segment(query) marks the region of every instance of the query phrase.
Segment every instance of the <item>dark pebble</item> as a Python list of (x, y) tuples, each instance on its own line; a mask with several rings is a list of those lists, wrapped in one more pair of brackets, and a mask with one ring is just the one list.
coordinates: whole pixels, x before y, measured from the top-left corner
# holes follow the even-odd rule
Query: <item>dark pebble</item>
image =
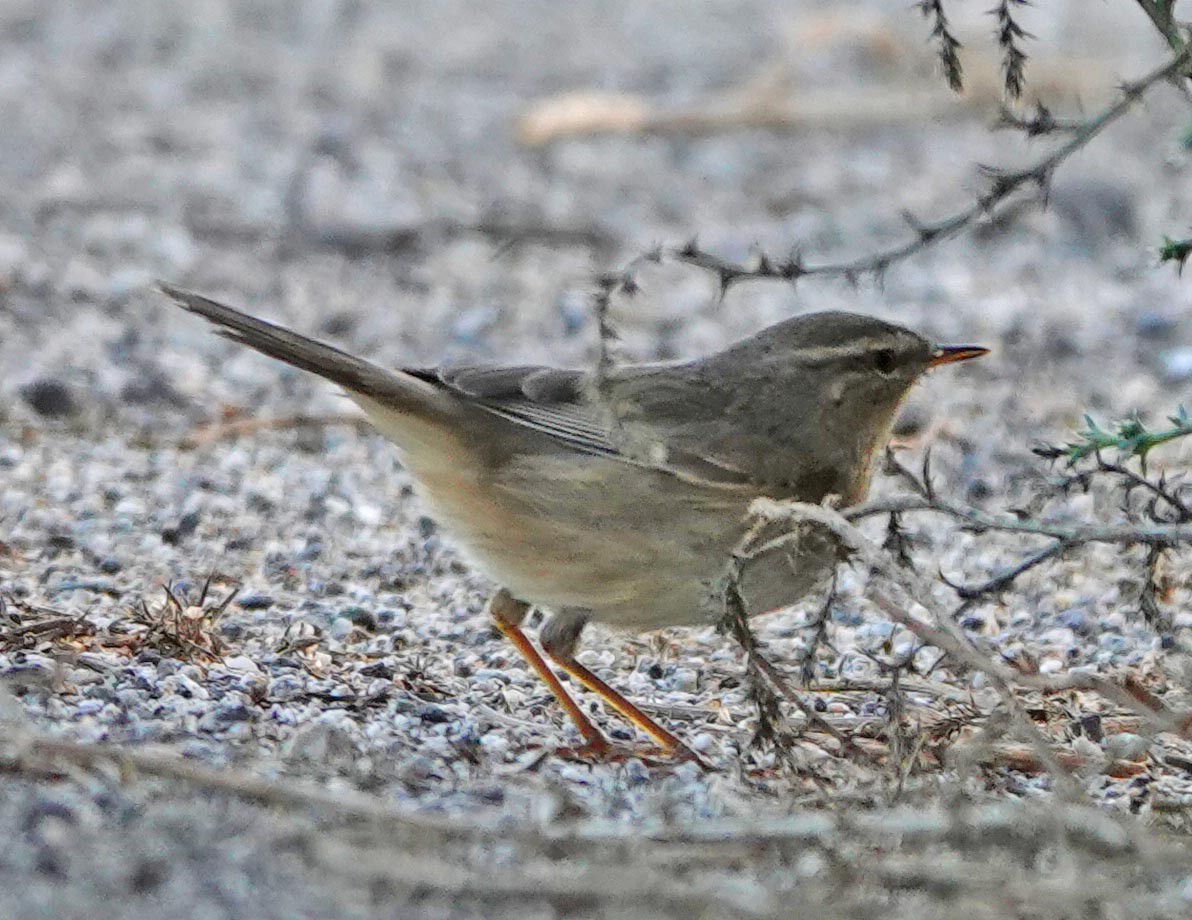
[(266, 496), (256, 492), (252, 492), (247, 496), (246, 501), (247, 506), (250, 510), (264, 514), (268, 514), (276, 510), (275, 503)]
[(101, 560), (99, 564), (99, 570), (105, 574), (113, 575), (121, 571), (123, 566), (119, 560), (109, 557)]
[(162, 531), (162, 541), (169, 545), (176, 545), (194, 533), (200, 521), (200, 516), (197, 511), (188, 513), (181, 518), (176, 526)]
[(78, 413), (79, 406), (70, 388), (61, 381), (50, 378), (46, 378), (34, 382), (22, 388), (19, 392), (28, 404), (39, 414), (46, 417), (68, 417)]
[(1083, 734), (1091, 741), (1095, 743), (1099, 743), (1103, 740), (1104, 734), (1100, 716), (1096, 714), (1088, 714), (1080, 718), (1079, 723)]
[(966, 494), (969, 501), (976, 502), (980, 502), (990, 498), (993, 494), (993, 490), (989, 484), (983, 479), (979, 479), (970, 483), (966, 490)]
[(170, 872), (169, 863), (163, 859), (146, 858), (139, 860), (137, 865), (129, 877), (129, 887), (132, 892), (143, 895), (148, 894), (158, 889), (168, 879)]
[(1168, 340), (1176, 330), (1177, 322), (1174, 317), (1161, 313), (1147, 310), (1141, 313), (1135, 318), (1135, 330), (1139, 337), (1155, 341), (1161, 341)]
[(444, 724), (452, 721), (452, 716), (446, 711), (438, 706), (430, 705), (425, 705), (418, 710), (418, 715), (424, 722), (432, 724)]
[(247, 594), (241, 596), (236, 602), (242, 609), (249, 610), (266, 609), (272, 606), (275, 602), (274, 597), (263, 594)]
[(344, 336), (351, 332), (356, 326), (357, 318), (353, 313), (342, 311), (327, 318), (322, 325), (322, 332), (330, 336)]
[(383, 661), (378, 661), (358, 669), (358, 673), (363, 676), (375, 678), (390, 679), (394, 676), (394, 669), (388, 664)]
[(66, 877), (68, 864), (65, 856), (59, 849), (46, 846), (39, 849), (36, 859), (36, 870), (40, 874), (59, 879)]
[(341, 612), (341, 616), (345, 617), (356, 626), (368, 631), (376, 631), (378, 625), (377, 620), (372, 611), (361, 607), (349, 607)]
[(253, 720), (253, 713), (241, 703), (233, 706), (218, 708), (216, 717), (220, 722), (227, 723), (245, 722)]

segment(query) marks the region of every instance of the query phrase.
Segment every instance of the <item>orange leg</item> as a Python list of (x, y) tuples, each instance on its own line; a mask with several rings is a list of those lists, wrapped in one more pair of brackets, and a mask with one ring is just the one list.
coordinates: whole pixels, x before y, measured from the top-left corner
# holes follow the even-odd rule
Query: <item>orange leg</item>
[(496, 626), (510, 641), (548, 687), (580, 731), (585, 743), (581, 753), (599, 755), (607, 754), (613, 747), (572, 698), (562, 683), (524, 633), (520, 624), (529, 608), (525, 603), (515, 600), (506, 590), (502, 590), (490, 601), (490, 613)]
[(630, 722), (655, 740), (666, 753), (683, 760), (691, 760), (706, 767), (696, 753), (675, 736), (657, 723), (621, 694), (572, 657), (553, 654), (551, 656), (564, 671), (585, 687), (599, 696)]

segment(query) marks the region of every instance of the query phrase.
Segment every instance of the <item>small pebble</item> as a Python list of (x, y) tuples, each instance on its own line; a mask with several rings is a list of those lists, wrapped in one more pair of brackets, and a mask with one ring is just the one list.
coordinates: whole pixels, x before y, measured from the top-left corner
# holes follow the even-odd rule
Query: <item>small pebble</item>
[(235, 602), (239, 607), (245, 610), (253, 610), (266, 609), (274, 605), (275, 601), (272, 596), (265, 594), (248, 594), (239, 596)]
[(1159, 356), (1159, 363), (1162, 377), (1165, 383), (1181, 383), (1192, 379), (1192, 347), (1185, 346), (1163, 351)]
[(1142, 736), (1133, 733), (1123, 732), (1106, 736), (1104, 740), (1104, 746), (1107, 756), (1111, 759), (1116, 760), (1137, 761), (1143, 759), (1150, 747), (1150, 741)]
[(22, 387), (19, 392), (22, 397), (36, 413), (49, 418), (61, 418), (77, 415), (80, 410), (79, 404), (70, 387), (62, 381), (51, 378), (45, 378)]

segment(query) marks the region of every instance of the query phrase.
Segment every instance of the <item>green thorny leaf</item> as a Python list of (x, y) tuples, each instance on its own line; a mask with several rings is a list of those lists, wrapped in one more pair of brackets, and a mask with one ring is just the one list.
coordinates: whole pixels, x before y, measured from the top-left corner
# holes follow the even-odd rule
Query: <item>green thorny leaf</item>
[(1065, 457), (1070, 465), (1109, 449), (1114, 450), (1120, 459), (1138, 458), (1145, 473), (1148, 452), (1160, 445), (1192, 434), (1192, 420), (1184, 406), (1180, 406), (1176, 414), (1168, 418), (1172, 427), (1164, 430), (1154, 431), (1148, 430), (1137, 415), (1120, 420), (1107, 428), (1102, 428), (1089, 415), (1085, 416), (1086, 429), (1077, 432), (1078, 440), (1068, 443), (1057, 455)]
[(1181, 274), (1185, 263), (1192, 254), (1192, 238), (1174, 239), (1164, 235), (1164, 242), (1160, 249), (1159, 259), (1160, 263), (1175, 262), (1177, 267), (1177, 272)]

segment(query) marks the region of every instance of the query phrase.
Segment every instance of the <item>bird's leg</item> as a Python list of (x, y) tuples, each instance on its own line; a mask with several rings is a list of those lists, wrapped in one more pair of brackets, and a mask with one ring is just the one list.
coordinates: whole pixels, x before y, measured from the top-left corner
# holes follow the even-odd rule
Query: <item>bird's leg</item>
[(584, 740), (584, 746), (578, 753), (604, 758), (613, 749), (611, 744), (572, 698), (562, 683), (527, 637), (520, 626), (530, 608), (528, 604), (515, 599), (506, 589), (502, 589), (490, 600), (489, 611), (495, 625), (512, 643), (537, 674), (547, 685), (579, 730)]
[(619, 692), (610, 686), (575, 658), (575, 649), (586, 618), (555, 616), (543, 629), (541, 639), (544, 652), (570, 676), (583, 686), (596, 694), (631, 723), (655, 740), (667, 755), (679, 760), (696, 762), (707, 769), (702, 759), (676, 736), (661, 726)]

